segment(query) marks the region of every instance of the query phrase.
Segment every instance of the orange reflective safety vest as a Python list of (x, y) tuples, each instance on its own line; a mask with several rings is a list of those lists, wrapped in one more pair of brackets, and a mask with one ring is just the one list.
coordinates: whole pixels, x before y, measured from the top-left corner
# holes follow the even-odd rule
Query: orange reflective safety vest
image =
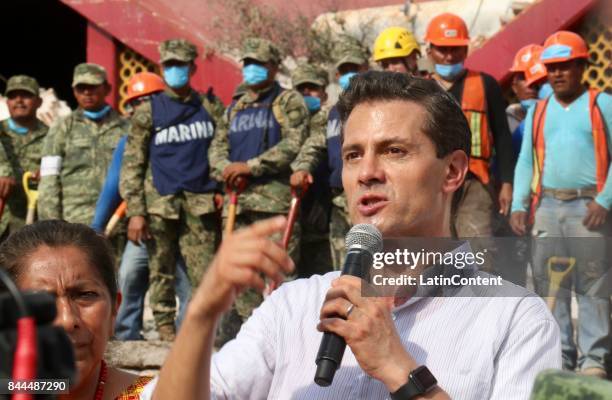
[[(542, 100), (537, 103), (533, 118), (532, 130), (533, 156), (533, 175), (531, 185), (531, 200), (529, 222), (533, 224), (535, 217), (535, 211), (539, 203), (542, 190), (542, 182), (545, 153), (544, 129), (546, 118), (546, 110), (549, 99)], [(589, 89), (589, 112), (591, 119), (593, 140), (595, 153), (596, 169), (596, 184), (598, 193), (602, 190), (606, 182), (610, 161), (610, 157), (608, 149), (608, 143), (605, 126), (602, 114), (596, 102), (598, 96), (600, 92), (594, 89)]]
[(471, 153), (469, 163), (469, 171), (473, 173), (484, 185), (488, 184), (490, 180), (490, 175), (489, 171), (493, 140), (490, 132), (487, 114), (487, 101), (483, 78), (479, 72), (468, 70), (464, 83), (461, 105), (471, 130)]

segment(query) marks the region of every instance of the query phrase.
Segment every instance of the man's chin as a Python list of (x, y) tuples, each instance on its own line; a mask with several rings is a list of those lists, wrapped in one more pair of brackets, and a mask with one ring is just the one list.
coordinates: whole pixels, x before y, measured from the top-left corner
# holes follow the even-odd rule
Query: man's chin
[(389, 222), (383, 215), (378, 214), (371, 216), (364, 216), (359, 214), (356, 218), (352, 218), (352, 225), (363, 224), (370, 224), (375, 226), (381, 233), (383, 237), (386, 237), (393, 225), (394, 224)]

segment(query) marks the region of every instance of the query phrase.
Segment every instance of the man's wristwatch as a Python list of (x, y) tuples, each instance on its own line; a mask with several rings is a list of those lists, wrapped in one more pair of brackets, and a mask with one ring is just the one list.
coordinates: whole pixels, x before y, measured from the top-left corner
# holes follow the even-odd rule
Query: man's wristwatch
[(436, 379), (426, 366), (420, 366), (410, 373), (408, 382), (397, 390), (396, 392), (390, 394), (392, 400), (409, 400), (428, 392), (437, 386), (437, 381)]

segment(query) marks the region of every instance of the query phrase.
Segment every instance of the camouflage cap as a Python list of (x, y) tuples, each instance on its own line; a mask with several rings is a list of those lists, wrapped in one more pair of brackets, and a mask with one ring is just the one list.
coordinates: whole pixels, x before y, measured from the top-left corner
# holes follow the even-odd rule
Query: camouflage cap
[(312, 64), (301, 64), (292, 72), (291, 77), (293, 87), (295, 88), (299, 85), (305, 83), (311, 83), (323, 87), (327, 86), (328, 82), (328, 74), (326, 70), (322, 68)]
[(25, 75), (17, 75), (11, 77), (7, 82), (5, 93), (6, 96), (10, 92), (16, 90), (22, 90), (31, 93), (36, 96), (40, 95), (39, 94), (39, 85), (35, 78), (30, 77)]
[(281, 58), (279, 49), (268, 40), (261, 38), (248, 38), (244, 41), (241, 58), (242, 60), (250, 58), (263, 63), (267, 62), (280, 63)]
[(341, 65), (347, 63), (351, 63), (360, 65), (367, 62), (368, 56), (366, 51), (358, 40), (350, 36), (342, 35), (335, 43), (332, 50), (332, 58), (334, 61), (334, 65), (336, 69)]
[(167, 61), (174, 60), (184, 62), (192, 62), (198, 55), (196, 46), (192, 43), (184, 39), (172, 39), (161, 42), (158, 48), (160, 56), (160, 63), (163, 63)]
[(79, 84), (98, 85), (107, 82), (107, 76), (105, 68), (97, 64), (89, 63), (83, 63), (76, 66), (74, 70), (72, 86), (73, 88)]

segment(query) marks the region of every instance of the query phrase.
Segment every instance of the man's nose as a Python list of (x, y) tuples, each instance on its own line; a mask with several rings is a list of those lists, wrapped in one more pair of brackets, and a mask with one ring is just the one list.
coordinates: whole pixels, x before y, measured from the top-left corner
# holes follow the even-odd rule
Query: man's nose
[(379, 183), (384, 181), (385, 177), (384, 171), (378, 155), (373, 152), (366, 152), (360, 164), (359, 175), (359, 179), (360, 183), (365, 185), (369, 185), (373, 183)]
[(55, 321), (55, 325), (63, 328), (67, 332), (72, 332), (80, 327), (80, 314), (77, 306), (73, 302), (68, 299), (64, 297), (58, 297), (56, 302), (57, 308), (57, 316)]
[(452, 64), (454, 60), (454, 53), (452, 50), (448, 50), (443, 53), (443, 58), (446, 63)]

